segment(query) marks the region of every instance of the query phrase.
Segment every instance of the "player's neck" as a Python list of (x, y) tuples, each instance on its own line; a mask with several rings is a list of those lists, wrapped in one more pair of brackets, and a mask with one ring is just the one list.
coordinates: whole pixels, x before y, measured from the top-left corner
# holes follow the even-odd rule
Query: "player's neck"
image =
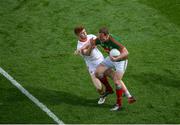
[(87, 38), (81, 39), (80, 37), (79, 41), (82, 42), (86, 42), (87, 40)]

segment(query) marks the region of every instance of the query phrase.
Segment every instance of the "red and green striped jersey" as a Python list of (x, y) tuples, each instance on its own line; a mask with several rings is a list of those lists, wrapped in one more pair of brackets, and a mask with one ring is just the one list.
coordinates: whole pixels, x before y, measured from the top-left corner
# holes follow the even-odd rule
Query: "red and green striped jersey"
[(119, 37), (113, 36), (115, 35), (110, 34), (109, 39), (108, 41), (102, 42), (97, 38), (95, 41), (96, 46), (97, 45), (101, 45), (104, 49), (105, 51), (109, 53), (110, 50), (113, 49), (117, 49), (121, 52), (124, 47), (123, 45), (119, 43), (121, 41)]

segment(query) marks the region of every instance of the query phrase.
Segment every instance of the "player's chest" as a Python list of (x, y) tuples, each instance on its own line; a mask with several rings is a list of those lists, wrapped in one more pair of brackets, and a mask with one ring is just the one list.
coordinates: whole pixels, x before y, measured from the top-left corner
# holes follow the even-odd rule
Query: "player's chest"
[(103, 42), (105, 43), (101, 43), (101, 46), (106, 49), (110, 49), (109, 50), (113, 49), (113, 44), (110, 42)]

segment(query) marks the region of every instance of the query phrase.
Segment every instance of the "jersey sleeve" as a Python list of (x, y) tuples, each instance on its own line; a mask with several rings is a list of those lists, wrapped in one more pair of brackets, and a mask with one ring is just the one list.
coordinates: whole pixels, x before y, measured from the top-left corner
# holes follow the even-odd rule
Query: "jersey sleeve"
[(110, 36), (112, 36), (115, 40), (120, 41), (122, 42), (120, 37), (113, 34), (110, 34)]
[(94, 34), (90, 34), (91, 38), (96, 39), (97, 38)]
[(125, 47), (115, 39), (111, 36), (110, 39), (114, 45), (114, 48), (119, 49), (121, 51), (123, 51), (121, 50), (125, 48)]
[(81, 49), (82, 45), (78, 43), (77, 46), (77, 50), (80, 49)]

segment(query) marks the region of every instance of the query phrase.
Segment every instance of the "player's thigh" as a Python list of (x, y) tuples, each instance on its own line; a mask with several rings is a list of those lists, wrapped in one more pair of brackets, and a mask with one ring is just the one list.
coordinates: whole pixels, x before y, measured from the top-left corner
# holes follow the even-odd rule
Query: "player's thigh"
[(90, 75), (95, 74), (95, 72), (97, 68), (102, 61), (101, 60), (97, 60), (88, 64), (88, 70), (90, 74)]
[(112, 68), (108, 68), (105, 72), (104, 75), (109, 77), (113, 79), (114, 74), (115, 72)]
[(107, 57), (103, 60), (101, 64), (102, 64), (109, 68), (114, 68), (114, 65), (109, 56)]
[(95, 73), (96, 77), (98, 76), (99, 78), (99, 75), (103, 75), (104, 73), (108, 68), (109, 67), (107, 67), (103, 64), (99, 64), (97, 68), (96, 69)]
[(101, 90), (102, 89), (102, 85), (99, 79), (96, 78), (94, 74), (92, 74), (90, 75), (93, 83), (96, 88), (96, 89)]
[(119, 71), (115, 71), (114, 75), (113, 76), (113, 80), (115, 84), (119, 84), (123, 77), (124, 73), (124, 72)]
[(112, 68), (113, 65), (109, 57), (106, 57), (98, 66), (96, 70), (96, 73), (104, 73), (108, 68)]

